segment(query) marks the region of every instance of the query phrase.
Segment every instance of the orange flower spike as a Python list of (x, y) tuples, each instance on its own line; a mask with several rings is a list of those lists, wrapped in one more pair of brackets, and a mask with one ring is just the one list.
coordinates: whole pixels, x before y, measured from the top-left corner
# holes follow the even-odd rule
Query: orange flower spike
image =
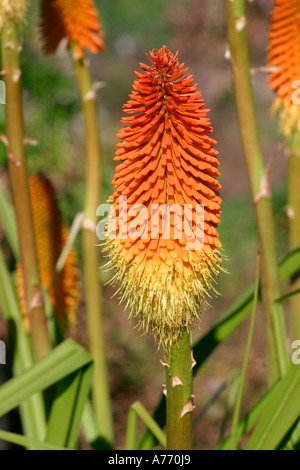
[(277, 97), (274, 102), (273, 109), (273, 114), (280, 112), (281, 127), (285, 135), (290, 135), (293, 130), (300, 130), (300, 108), (298, 104), (299, 98), (299, 85), (296, 81), (300, 79), (300, 4), (298, 0), (275, 0), (273, 9), (271, 15), (271, 25), (269, 43), (268, 66), (276, 68), (269, 76), (269, 87), (276, 92)]
[[(122, 297), (130, 308), (132, 317), (138, 317), (140, 326), (151, 333), (166, 350), (176, 341), (185, 327), (191, 328), (199, 314), (199, 308), (205, 304), (205, 296), (213, 289), (212, 285), (221, 268), (220, 242), (217, 230), (221, 215), (219, 192), (221, 186), (217, 179), (219, 175), (217, 151), (213, 148), (217, 142), (207, 135), (213, 132), (205, 105), (191, 75), (185, 76), (188, 70), (165, 45), (159, 50), (152, 50), (147, 56), (152, 65), (139, 64), (144, 73), (137, 72), (130, 98), (123, 109), (128, 116), (121, 119), (125, 126), (120, 129), (115, 160), (122, 162), (116, 168), (113, 184), (116, 191), (110, 199), (113, 209), (107, 228), (106, 247), (109, 251), (110, 263), (116, 270), (114, 282), (121, 285)], [(189, 243), (190, 239), (184, 228), (185, 217), (189, 220), (194, 233), (198, 222), (196, 209), (203, 205), (204, 217), (201, 243), (192, 248)], [(128, 220), (121, 200), (126, 197)], [(143, 237), (132, 236), (135, 232), (143, 233)], [(144, 211), (140, 209), (136, 204), (144, 204)], [(169, 229), (165, 228), (169, 220)]]
[[(77, 322), (77, 310), (79, 303), (81, 286), (79, 278), (79, 271), (77, 254), (74, 248), (71, 249), (65, 263), (63, 270), (58, 276), (53, 286), (51, 287), (57, 261), (68, 239), (69, 231), (63, 219), (56, 199), (54, 190), (50, 182), (44, 177), (35, 175), (29, 178), (29, 184), (36, 241), (40, 275), (43, 288), (49, 291), (49, 299), (53, 307), (57, 319), (64, 330), (67, 325), (75, 329)], [(17, 275), (18, 295), (24, 317), (27, 318), (27, 310), (24, 297), (23, 278), (20, 265), (17, 265)]]
[(42, 0), (42, 21), (41, 25), (42, 29), (42, 36), (45, 52), (49, 54), (55, 53), (61, 41), (66, 37), (68, 44), (68, 49), (73, 43), (75, 48), (75, 52), (78, 59), (83, 58), (83, 49), (87, 48), (90, 52), (95, 53), (106, 50), (103, 40), (104, 34), (101, 29), (102, 28), (97, 10), (95, 9), (93, 0)]

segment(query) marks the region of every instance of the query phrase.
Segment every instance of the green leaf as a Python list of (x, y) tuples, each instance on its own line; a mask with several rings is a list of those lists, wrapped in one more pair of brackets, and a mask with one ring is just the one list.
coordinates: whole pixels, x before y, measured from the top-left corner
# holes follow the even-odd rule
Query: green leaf
[(257, 258), (256, 277), (254, 297), (253, 308), (250, 324), (248, 337), (245, 354), (243, 364), (235, 407), (233, 416), (232, 431), (232, 450), (236, 450), (238, 443), (238, 426), (241, 407), (244, 387), (246, 379), (246, 375), (250, 354), (253, 336), (258, 298), (259, 281), (260, 263), (260, 257), (259, 254)]
[[(242, 436), (250, 430), (255, 424), (265, 409), (270, 400), (274, 393), (279, 383), (280, 382), (276, 382), (271, 389), (266, 392), (265, 394), (246, 415), (240, 423), (237, 429), (237, 434), (238, 442), (242, 437)], [(219, 445), (218, 450), (230, 450), (231, 444), (231, 435), (230, 435)]]
[(280, 281), (283, 282), (287, 280), (297, 273), (300, 267), (300, 247), (299, 247), (294, 250), (288, 253), (283, 259), (280, 263), (280, 268), (279, 273), (280, 277)]
[(86, 440), (91, 446), (95, 450), (101, 450), (102, 448), (101, 443), (101, 439), (99, 429), (96, 420), (94, 411), (90, 400), (87, 401), (84, 408), (82, 419), (82, 424), (84, 435)]
[(164, 433), (158, 424), (149, 413), (142, 404), (138, 401), (131, 405), (131, 410), (133, 410), (143, 421), (156, 438), (159, 443), (165, 448), (166, 448), (166, 437)]
[(39, 441), (35, 439), (30, 438), (17, 434), (5, 431), (0, 431), (0, 439), (20, 446), (28, 448), (32, 448), (36, 450), (67, 450), (67, 449), (57, 446), (44, 442)]
[(246, 450), (275, 450), (282, 440), (295, 425), (300, 416), (300, 367), (292, 364), (284, 377), (279, 383), (274, 394), (271, 398), (255, 431), (249, 441)]
[(300, 289), (296, 289), (298, 290), (294, 290), (285, 294), (277, 299), (276, 300), (277, 303), (280, 303), (293, 296), (300, 294)]
[(51, 386), (70, 374), (91, 363), (92, 360), (87, 351), (71, 339), (68, 339), (51, 351), (49, 354), (18, 376), (11, 379), (0, 388), (0, 416), (2, 416), (18, 406), (25, 400), (34, 394), (43, 390)]
[(135, 410), (131, 407), (130, 408), (128, 413), (128, 417), (126, 431), (125, 450), (137, 450), (137, 414)]
[(46, 441), (50, 443), (66, 447), (70, 449), (75, 449), (84, 408), (87, 401), (92, 379), (93, 364), (90, 363), (70, 375), (58, 383), (57, 391), (50, 413)]

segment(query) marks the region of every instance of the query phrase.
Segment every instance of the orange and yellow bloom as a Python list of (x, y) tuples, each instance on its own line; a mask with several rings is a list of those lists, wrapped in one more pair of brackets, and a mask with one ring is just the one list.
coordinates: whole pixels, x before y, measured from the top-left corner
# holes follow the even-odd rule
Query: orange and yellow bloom
[[(121, 139), (114, 159), (120, 162), (116, 169), (113, 183), (115, 191), (111, 199), (114, 215), (108, 224), (106, 247), (109, 251), (110, 263), (116, 269), (115, 282), (121, 285), (122, 297), (129, 305), (132, 317), (138, 317), (140, 326), (151, 333), (167, 349), (180, 335), (184, 327), (191, 328), (199, 313), (200, 306), (205, 304), (205, 297), (213, 288), (213, 284), (221, 268), (220, 243), (217, 227), (220, 222), (221, 202), (217, 152), (214, 148), (216, 141), (209, 135), (213, 130), (207, 117), (208, 110), (191, 75), (186, 76), (188, 68), (178, 60), (178, 54), (173, 54), (164, 46), (159, 50), (152, 50), (147, 55), (150, 65), (140, 64), (143, 73), (137, 72), (130, 98), (123, 108), (128, 116), (121, 119), (124, 125), (117, 136)], [(200, 245), (191, 245), (191, 234), (182, 229), (187, 218), (193, 234), (197, 232), (197, 210), (199, 206), (203, 208), (202, 238)], [(124, 219), (122, 202), (125, 197), (128, 208), (127, 220)], [(169, 221), (169, 234), (164, 230)], [(143, 208), (137, 219), (138, 207)], [(132, 232), (139, 232), (143, 235), (138, 237)], [(136, 229), (133, 223), (138, 220)]]
[[(80, 298), (81, 285), (79, 277), (80, 273), (78, 263), (77, 254), (74, 248), (71, 249), (67, 258), (63, 269), (59, 275), (54, 279), (56, 264), (61, 253), (67, 241), (69, 232), (67, 226), (63, 220), (56, 198), (54, 190), (49, 180), (41, 176), (36, 175), (29, 178), (29, 184), (37, 251), (39, 269), (42, 287), (48, 291), (50, 301), (52, 305), (57, 319), (63, 329), (67, 326), (75, 327), (77, 323), (77, 310)], [(23, 282), (23, 277), (20, 264), (17, 267), (17, 274), (18, 296), (20, 301), (22, 314), (27, 318), (27, 310)]]
[(97, 10), (95, 9), (93, 0), (42, 0), (42, 21), (41, 25), (42, 29), (42, 38), (45, 52), (49, 54), (55, 53), (61, 41), (66, 38), (69, 49), (71, 45), (74, 45), (76, 57), (80, 60), (84, 55), (83, 49), (86, 48), (92, 53), (96, 53), (105, 49), (103, 39), (104, 35)]
[(270, 67), (274, 68), (269, 77), (269, 87), (276, 92), (277, 97), (272, 108), (274, 113), (280, 112), (281, 127), (286, 135), (290, 135), (294, 129), (300, 131), (300, 95), (299, 91), (300, 85), (300, 4), (298, 0), (275, 0), (271, 16), (271, 25), (269, 45), (268, 63)]
[(18, 22), (23, 21), (26, 11), (27, 4), (27, 0), (1, 0), (0, 5), (0, 30), (3, 26), (7, 20), (12, 20)]

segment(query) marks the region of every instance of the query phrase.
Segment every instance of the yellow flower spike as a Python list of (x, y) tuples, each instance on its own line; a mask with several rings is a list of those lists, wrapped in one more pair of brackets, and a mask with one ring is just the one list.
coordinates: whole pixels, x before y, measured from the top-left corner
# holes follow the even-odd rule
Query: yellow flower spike
[[(76, 250), (72, 248), (66, 260), (63, 270), (57, 277), (52, 287), (51, 285), (55, 271), (56, 263), (66, 243), (69, 232), (60, 212), (52, 185), (47, 179), (41, 176), (36, 175), (29, 177), (29, 184), (36, 241), (39, 267), (42, 287), (49, 291), (49, 298), (54, 310), (56, 318), (63, 330), (68, 326), (73, 330), (77, 324), (77, 310), (80, 298), (80, 294), (81, 286), (79, 278), (79, 270)], [(17, 277), (18, 295), (22, 312), (24, 316), (26, 325), (28, 324), (27, 311), (24, 297), (23, 278), (20, 265), (17, 265), (16, 273)]]
[(1, 0), (0, 5), (0, 30), (4, 23), (9, 20), (13, 20), (17, 22), (23, 22), (26, 12), (27, 0)]

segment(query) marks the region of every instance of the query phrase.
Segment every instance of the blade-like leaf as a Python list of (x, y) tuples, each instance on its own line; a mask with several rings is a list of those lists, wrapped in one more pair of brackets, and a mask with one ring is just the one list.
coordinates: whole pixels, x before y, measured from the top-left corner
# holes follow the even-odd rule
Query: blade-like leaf
[(266, 408), (260, 422), (250, 439), (246, 448), (248, 450), (275, 450), (282, 440), (293, 427), (300, 417), (300, 367), (292, 364), (284, 377), (279, 383), (277, 388)]
[(0, 417), (16, 407), (26, 399), (36, 393), (49, 387), (58, 382), (63, 378), (92, 362), (92, 360), (87, 351), (70, 338), (51, 351), (51, 353), (26, 370), (20, 375), (11, 379), (0, 388)]
[(128, 417), (126, 431), (125, 450), (137, 450), (137, 415), (135, 410), (131, 407), (130, 408), (128, 413)]
[(158, 424), (153, 418), (150, 414), (145, 408), (139, 401), (138, 401), (131, 405), (131, 409), (134, 410), (137, 415), (142, 419), (145, 424), (164, 448), (166, 448), (166, 437), (163, 431)]
[(296, 289), (298, 290), (294, 290), (285, 294), (277, 299), (276, 300), (277, 303), (280, 303), (284, 301), (289, 298), (294, 296), (300, 294), (300, 289)]
[(32, 449), (39, 450), (69, 450), (67, 449), (44, 442), (39, 441), (35, 439), (29, 438), (26, 437), (21, 435), (9, 432), (0, 430), (0, 439), (20, 446)]
[[(265, 409), (270, 400), (274, 393), (279, 383), (280, 382), (276, 382), (271, 389), (266, 392), (265, 394), (246, 415), (239, 425), (237, 431), (237, 437), (239, 441), (244, 434), (248, 432), (255, 424)], [(231, 445), (231, 435), (230, 435), (219, 445), (218, 450), (229, 450)]]
[(250, 354), (254, 330), (255, 319), (257, 306), (258, 296), (259, 283), (260, 261), (260, 255), (258, 255), (257, 258), (256, 277), (254, 298), (253, 305), (253, 309), (251, 318), (246, 349), (243, 364), (235, 407), (233, 416), (232, 431), (232, 450), (236, 450), (238, 443), (238, 426), (243, 394), (244, 387), (246, 379), (246, 375)]
[(75, 449), (82, 416), (85, 404), (86, 404), (91, 385), (93, 364), (90, 363), (67, 377), (60, 382), (58, 386), (56, 395), (50, 413), (46, 441), (53, 444), (63, 446), (71, 449)]
[(88, 400), (85, 405), (82, 418), (82, 426), (84, 434), (86, 440), (91, 446), (95, 450), (101, 450), (101, 441), (100, 434), (90, 400)]

